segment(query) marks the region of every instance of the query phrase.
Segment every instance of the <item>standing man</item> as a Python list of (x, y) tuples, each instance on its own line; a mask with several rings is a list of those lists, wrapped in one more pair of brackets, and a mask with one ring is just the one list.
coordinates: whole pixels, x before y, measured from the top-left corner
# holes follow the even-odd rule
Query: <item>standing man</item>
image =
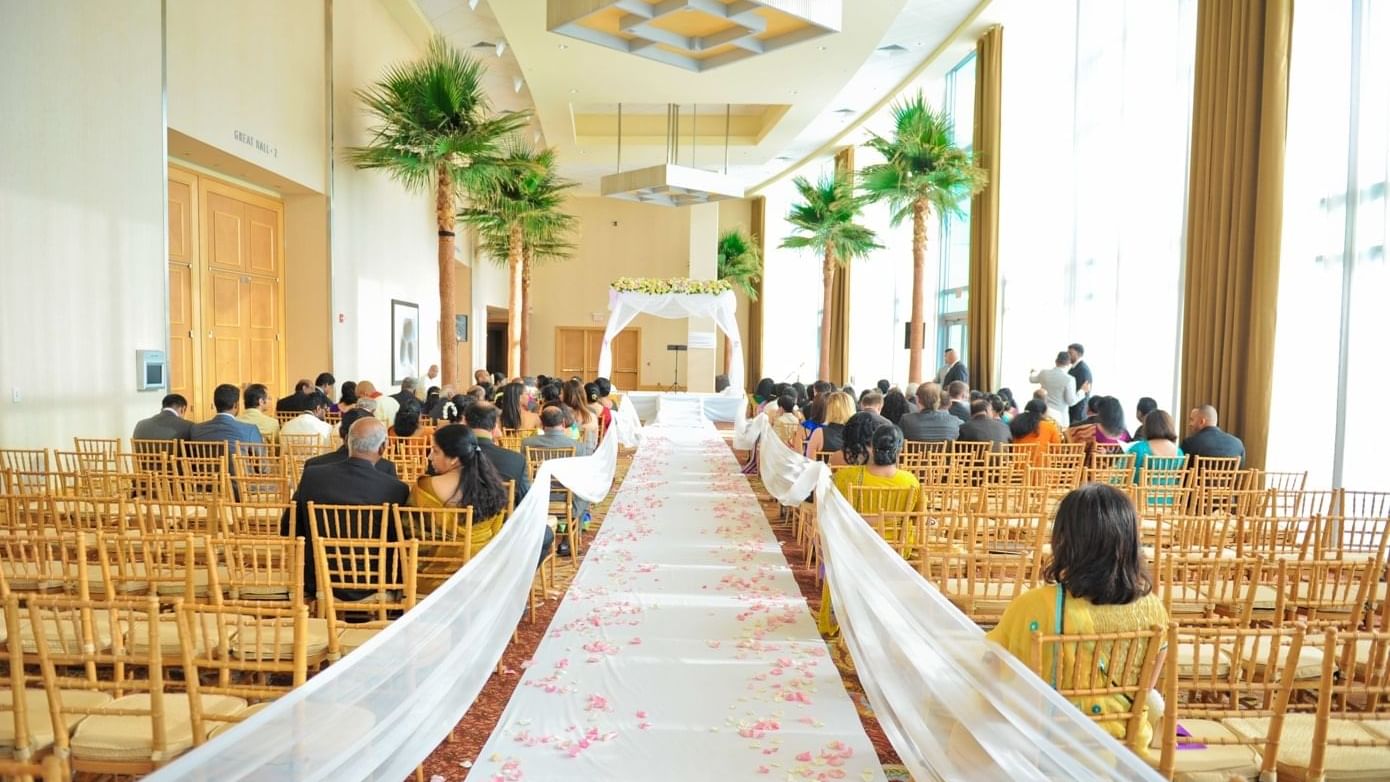
[(1077, 401), (1069, 410), (1069, 423), (1073, 425), (1078, 424), (1086, 418), (1087, 410), (1087, 400), (1090, 395), (1092, 383), (1092, 374), (1090, 368), (1083, 359), (1084, 353), (1084, 347), (1079, 343), (1071, 343), (1067, 350), (1072, 367), (1069, 374), (1074, 378), (1077, 396)]
[(943, 365), (938, 371), (936, 378), (936, 384), (944, 387), (955, 381), (963, 382), (969, 385), (969, 376), (967, 367), (958, 360), (957, 354), (954, 348), (949, 348), (944, 351)]
[[(1075, 379), (1069, 371), (1071, 357), (1067, 350), (1057, 354), (1054, 368), (1043, 370), (1034, 370), (1030, 373), (1029, 381), (1040, 385), (1045, 394), (1049, 417), (1053, 419), (1061, 429), (1066, 429), (1070, 422), (1070, 408), (1077, 403), (1078, 396)], [(1084, 418), (1084, 402), (1081, 410)]]

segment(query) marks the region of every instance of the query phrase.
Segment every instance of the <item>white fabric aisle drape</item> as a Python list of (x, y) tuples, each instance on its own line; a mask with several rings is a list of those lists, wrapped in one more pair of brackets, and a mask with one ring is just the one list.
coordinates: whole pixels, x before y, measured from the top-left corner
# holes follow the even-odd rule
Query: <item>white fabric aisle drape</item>
[[(494, 669), (526, 607), (547, 518), (549, 491), (530, 491), (496, 538), (418, 606), (360, 648), (239, 725), (146, 778), (154, 782), (178, 780), (284, 782), (405, 779), (461, 719)], [(618, 445), (625, 424), (621, 416), (592, 456), (546, 461), (534, 484), (546, 487), (552, 476), (583, 498), (595, 503), (606, 497), (615, 476)]]
[(1156, 773), (1035, 676), (1016, 658), (984, 638), (984, 633), (889, 547), (831, 484), (829, 467), (792, 451), (774, 433), (765, 415), (740, 423), (735, 447), (758, 443), (760, 473), (766, 489), (785, 505), (797, 505), (814, 492), (826, 570), (837, 620), (876, 715), (891, 743), (917, 780), (1160, 780)]
[(744, 369), (741, 337), (736, 317), (736, 297), (732, 291), (716, 294), (650, 294), (634, 292), (621, 292), (610, 289), (610, 316), (603, 339), (597, 372), (600, 377), (611, 377), (612, 363), (611, 341), (640, 314), (645, 313), (668, 319), (693, 317), (713, 319), (719, 328), (732, 340), (734, 358), (729, 371), (730, 388), (742, 395), (744, 386)]
[(704, 418), (700, 405), (678, 397), (663, 401), (658, 424), (647, 428), (643, 443), (572, 585), (469, 777), (480, 780), (699, 780), (811, 779), (873, 782), (884, 778), (873, 749), (762, 510), (724, 442)]

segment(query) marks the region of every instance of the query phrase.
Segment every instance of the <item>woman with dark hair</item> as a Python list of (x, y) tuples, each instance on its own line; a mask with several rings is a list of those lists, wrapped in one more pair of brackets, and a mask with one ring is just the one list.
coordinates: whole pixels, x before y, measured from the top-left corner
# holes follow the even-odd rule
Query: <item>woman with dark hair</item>
[(1001, 387), (996, 394), (1005, 402), (1005, 412), (1000, 417), (1006, 424), (1011, 422), (1020, 412), (1012, 391), (1007, 387)]
[(760, 379), (754, 391), (753, 398), (758, 413), (762, 412), (764, 406), (771, 401), (775, 399), (775, 383), (771, 378), (765, 377)]
[(782, 395), (778, 400), (776, 417), (773, 418), (773, 428), (778, 437), (792, 449), (798, 453), (804, 453), (805, 437), (805, 430), (802, 425), (802, 421), (796, 411), (796, 400), (793, 393), (789, 392)]
[(1142, 467), (1149, 458), (1162, 459), (1165, 467), (1170, 466), (1180, 466), (1184, 452), (1177, 444), (1177, 432), (1171, 415), (1165, 411), (1155, 409), (1148, 413), (1140, 429), (1144, 435), (1144, 439), (1138, 440), (1128, 452), (1135, 456), (1134, 477), (1137, 483)]
[(472, 404), (479, 400), (468, 394), (457, 394), (442, 406), (440, 412), (440, 418), (457, 425), (462, 422), (465, 411)]
[(612, 422), (612, 404), (605, 405), (603, 391), (598, 382), (594, 381), (584, 384), (583, 389), (586, 402), (590, 410), (596, 416), (598, 423), (598, 435), (600, 439), (607, 431)]
[(473, 508), (472, 542), (474, 554), (500, 531), (508, 509), (507, 487), (490, 460), (485, 456), (472, 432), (465, 425), (449, 424), (435, 430), (429, 461), (432, 474), (422, 475), (413, 487), (410, 504), (416, 507), (438, 507)]
[(1034, 398), (1026, 404), (1023, 411), (1009, 423), (1013, 444), (1035, 443), (1033, 462), (1035, 466), (1041, 466), (1043, 462), (1043, 455), (1049, 444), (1062, 442), (1060, 429), (1054, 420), (1048, 416), (1048, 409), (1044, 399)]
[(892, 423), (897, 425), (902, 417), (909, 412), (907, 401), (902, 392), (896, 389), (891, 389), (883, 396), (882, 416)]
[(1157, 401), (1150, 397), (1141, 397), (1137, 403), (1136, 412), (1136, 417), (1138, 424), (1135, 431), (1132, 436), (1132, 441), (1140, 441), (1146, 439), (1144, 432), (1144, 425), (1147, 415), (1158, 409)]
[(389, 429), (389, 434), (398, 439), (405, 439), (414, 438), (420, 427), (420, 420), (422, 413), (422, 405), (412, 397), (407, 397), (400, 406), (394, 419), (393, 426)]
[(806, 404), (800, 407), (802, 417), (802, 426), (805, 430), (803, 439), (805, 444), (809, 444), (810, 439), (825, 423), (826, 408), (828, 403), (828, 395), (822, 394), (815, 394)]
[(1087, 461), (1096, 450), (1096, 445), (1106, 445), (1130, 442), (1130, 438), (1125, 426), (1125, 420), (1122, 406), (1117, 398), (1109, 396), (1101, 396), (1090, 399), (1090, 405), (1094, 412), (1094, 418), (1067, 429), (1067, 438), (1069, 442), (1086, 444)]
[(342, 413), (345, 413), (353, 408), (358, 402), (357, 389), (357, 383), (354, 381), (345, 381), (340, 387), (339, 400), (330, 410)]
[(527, 402), (525, 386), (520, 383), (511, 383), (503, 387), (499, 406), (501, 426), (505, 429), (531, 431), (539, 431), (541, 427), (539, 416), (527, 409)]
[[(920, 482), (914, 474), (898, 467), (898, 461), (904, 442), (902, 430), (873, 413), (862, 412), (854, 415), (846, 425), (844, 443), (846, 461), (854, 465), (835, 471), (834, 484), (846, 498), (850, 498), (852, 486), (892, 488), (906, 486), (920, 491)], [(916, 507), (915, 498), (907, 507)]]
[[(1055, 635), (1138, 632), (1169, 623), (1162, 601), (1153, 592), (1153, 581), (1141, 550), (1138, 515), (1129, 496), (1111, 485), (1090, 483), (1070, 492), (1058, 506), (1051, 536), (1051, 558), (1043, 573), (1048, 585), (1032, 589), (1011, 601), (997, 626), (986, 635), (1023, 661), (1032, 657), (1034, 631)], [(1040, 671), (1093, 670), (1089, 660), (1076, 660), (1077, 645), (1064, 645), (1063, 659), (1054, 663), (1054, 646), (1043, 646)], [(1121, 714), (1131, 710), (1130, 698), (1114, 695), (1081, 698), (1072, 701), (1087, 714)], [(1124, 721), (1105, 721), (1101, 726), (1112, 735), (1124, 739)], [(1114, 660), (1131, 653), (1141, 655), (1144, 650), (1129, 650), (1125, 641), (1109, 649)], [(1148, 747), (1153, 732), (1147, 720), (1141, 722), (1138, 746)], [(1163, 649), (1151, 674), (1156, 682), (1162, 667)], [(1139, 682), (1116, 682), (1125, 687)]]
[(598, 377), (593, 381), (598, 390), (598, 395), (597, 402), (606, 409), (611, 411), (615, 406), (613, 400), (611, 399), (612, 387), (611, 381), (607, 378), (603, 377)]

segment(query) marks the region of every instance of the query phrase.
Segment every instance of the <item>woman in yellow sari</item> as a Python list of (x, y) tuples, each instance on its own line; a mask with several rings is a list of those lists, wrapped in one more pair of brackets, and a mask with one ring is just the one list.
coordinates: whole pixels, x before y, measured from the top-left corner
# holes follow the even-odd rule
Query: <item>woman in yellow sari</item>
[[(1052, 556), (1043, 573), (1049, 584), (1030, 590), (1010, 602), (999, 624), (986, 635), (1023, 661), (1031, 660), (1034, 632), (1051, 635), (1139, 632), (1169, 623), (1161, 599), (1152, 593), (1153, 583), (1140, 548), (1137, 513), (1129, 497), (1111, 485), (1088, 484), (1071, 492), (1059, 504), (1052, 530)], [(1043, 647), (1039, 668), (1044, 678), (1056, 671), (1091, 670), (1088, 659), (1075, 666), (1076, 645), (1063, 646), (1063, 659), (1057, 664), (1050, 644)], [(1105, 696), (1072, 700), (1087, 714), (1126, 714), (1132, 705), (1126, 696)], [(1151, 720), (1144, 720), (1134, 746), (1149, 747), (1152, 737)], [(1124, 740), (1124, 721), (1103, 721), (1100, 726), (1118, 739)], [(1160, 649), (1152, 674), (1154, 685), (1160, 673), (1165, 649)], [(1122, 643), (1111, 650), (1112, 659), (1129, 654)], [(1134, 670), (1135, 682), (1115, 682), (1120, 685), (1136, 684), (1139, 671)], [(1142, 658), (1142, 649), (1133, 654)]]
[(472, 550), (475, 554), (500, 531), (507, 512), (507, 491), (499, 474), (481, 450), (475, 437), (465, 425), (451, 424), (436, 429), (429, 458), (431, 474), (421, 475), (412, 490), (410, 504), (417, 507), (470, 507), (473, 511)]

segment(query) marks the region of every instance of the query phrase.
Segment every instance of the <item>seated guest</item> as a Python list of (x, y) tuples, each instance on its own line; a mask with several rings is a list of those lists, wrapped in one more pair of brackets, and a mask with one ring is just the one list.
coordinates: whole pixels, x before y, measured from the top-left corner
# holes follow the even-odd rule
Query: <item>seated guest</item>
[(916, 383), (909, 383), (904, 386), (903, 392), (908, 404), (908, 413), (915, 413), (920, 411), (917, 401), (917, 391), (920, 385)]
[[(1152, 593), (1154, 584), (1140, 547), (1139, 520), (1129, 496), (1111, 485), (1091, 483), (1072, 491), (1059, 503), (1051, 535), (1051, 559), (1043, 573), (1049, 584), (1032, 589), (1011, 601), (998, 625), (986, 635), (1021, 660), (1030, 661), (1034, 646), (1033, 633), (1074, 634), (1138, 632), (1169, 623), (1162, 601)], [(1078, 647), (1067, 645), (1061, 661), (1053, 661), (1054, 647), (1044, 645), (1039, 669), (1046, 678), (1048, 671), (1060, 671), (1064, 677), (1077, 670), (1092, 671), (1089, 661), (1072, 659)], [(1129, 698), (1117, 694), (1077, 699), (1073, 702), (1087, 714), (1122, 714), (1133, 708)], [(1123, 738), (1124, 722), (1107, 720), (1101, 727), (1113, 736)], [(1140, 746), (1148, 747), (1153, 733), (1146, 720), (1140, 722)], [(1124, 641), (1111, 651), (1115, 659), (1130, 653), (1142, 657), (1142, 650), (1129, 651)], [(1162, 649), (1147, 685), (1155, 683), (1162, 669)], [(1064, 678), (1053, 685), (1080, 686)], [(1127, 687), (1138, 681), (1116, 682)]]
[(1006, 387), (1001, 387), (996, 395), (1004, 402), (1004, 412), (999, 416), (1005, 423), (1009, 423), (1020, 411), (1010, 388)]
[(440, 409), (439, 419), (452, 423), (462, 423), (464, 413), (468, 407), (477, 401), (472, 395), (458, 394), (443, 404)]
[(870, 412), (881, 415), (885, 397), (876, 390), (868, 390), (861, 395), (859, 403), (859, 410)]
[(917, 396), (920, 412), (904, 415), (900, 420), (900, 425), (907, 440), (928, 442), (951, 441), (957, 439), (961, 422), (947, 410), (942, 409), (944, 400), (941, 387), (934, 383), (924, 383), (917, 388)]
[(375, 416), (385, 427), (389, 427), (394, 423), (395, 417), (399, 410), (399, 403), (395, 398), (381, 394), (370, 380), (362, 380), (357, 383), (357, 392), (359, 399), (372, 399), (375, 403)]
[(764, 408), (770, 403), (775, 403), (777, 396), (775, 393), (775, 382), (770, 378), (764, 377), (757, 383), (753, 396), (753, 401), (756, 407), (755, 414), (763, 412)]
[(1132, 437), (1133, 442), (1147, 439), (1144, 433), (1144, 423), (1148, 414), (1157, 409), (1157, 403), (1153, 398), (1147, 397), (1141, 397), (1137, 405), (1136, 413), (1138, 422), (1138, 425)]
[(1189, 436), (1181, 442), (1181, 449), (1189, 455), (1208, 457), (1238, 457), (1243, 468), (1245, 457), (1245, 450), (1242, 440), (1221, 430), (1218, 424), (1218, 413), (1214, 406), (1207, 404), (1192, 409), (1189, 414)]
[(422, 410), (426, 414), (437, 405), (442, 395), (440, 387), (436, 386), (430, 386), (427, 390), (424, 398), (422, 401)]
[[(410, 505), (418, 507), (446, 507), (473, 508), (472, 542), (474, 554), (500, 531), (509, 511), (507, 489), (503, 478), (483, 454), (476, 436), (465, 426), (450, 424), (436, 429), (429, 458), (432, 474), (421, 475), (411, 492)], [(543, 562), (553, 545), (554, 533), (547, 525), (540, 558)]]
[(328, 372), (322, 372), (316, 378), (314, 382), (315, 388), (324, 395), (329, 402), (331, 408), (335, 398), (334, 389), (336, 384), (336, 380), (332, 374)]
[(213, 394), (213, 401), (216, 414), (207, 421), (192, 425), (187, 440), (205, 442), (223, 441), (227, 443), (229, 463), (235, 471), (233, 458), (237, 451), (237, 444), (242, 442), (260, 444), (265, 442), (256, 426), (239, 421), (235, 418), (241, 395), (235, 385), (221, 384), (216, 387)]
[(611, 381), (608, 378), (600, 377), (595, 379), (594, 383), (598, 388), (599, 394), (598, 403), (606, 409), (610, 411), (615, 408), (615, 403), (611, 397), (612, 389)]
[(498, 430), (499, 414), (498, 408), (490, 402), (481, 401), (470, 404), (464, 412), (464, 419), (467, 426), (476, 438), (478, 446), (504, 480), (513, 480), (516, 486), (515, 501), (519, 504), (525, 496), (530, 487), (526, 462), (522, 454), (497, 446), (493, 439), (493, 433)]
[(596, 416), (598, 423), (598, 433), (600, 437), (605, 433), (612, 422), (612, 409), (600, 404), (600, 389), (596, 382), (583, 383), (584, 398), (590, 411)]
[(520, 383), (512, 383), (503, 387), (500, 405), (500, 422), (503, 429), (529, 431), (534, 431), (541, 428), (541, 422), (539, 416), (526, 408), (528, 400), (524, 385)]
[(132, 439), (141, 440), (179, 440), (188, 438), (193, 424), (184, 418), (188, 405), (187, 401), (181, 394), (168, 394), (162, 399), (160, 412), (149, 418), (137, 422), (132, 435)]
[(724, 374), (718, 374), (715, 378), (715, 393), (723, 393), (730, 385), (729, 377)]
[(886, 379), (881, 379), (876, 383), (876, 387), (879, 393), (886, 396), (890, 390), (892, 386), (890, 381)]
[(1042, 399), (1033, 398), (1025, 406), (1023, 411), (1009, 423), (1013, 443), (1017, 444), (1036, 443), (1036, 448), (1033, 455), (1033, 464), (1040, 467), (1043, 463), (1043, 457), (1048, 445), (1062, 442), (1060, 429), (1055, 419), (1048, 414), (1048, 406)]
[(864, 465), (869, 464), (873, 433), (881, 426), (887, 424), (886, 420), (876, 414), (868, 412), (856, 412), (845, 422), (842, 438), (841, 456), (844, 465)]
[(1176, 444), (1177, 436), (1175, 425), (1170, 415), (1165, 411), (1155, 409), (1148, 413), (1140, 430), (1144, 435), (1144, 439), (1136, 441), (1129, 452), (1135, 456), (1134, 469), (1134, 476), (1137, 483), (1145, 460), (1150, 457), (1179, 458), (1184, 456), (1184, 450)]
[[(851, 497), (851, 487), (855, 486), (888, 488), (897, 487), (907, 487), (920, 491), (920, 482), (913, 473), (898, 467), (899, 456), (904, 442), (901, 430), (880, 417), (875, 416), (867, 423), (855, 423), (853, 418), (847, 430), (845, 447), (847, 451), (852, 448), (855, 452), (854, 458), (864, 460), (834, 472), (834, 484), (847, 499)], [(866, 443), (860, 439), (871, 424), (872, 431)], [(917, 503), (915, 499), (908, 503), (908, 508), (915, 508)], [(859, 413), (855, 417), (873, 414)]]
[(893, 388), (884, 395), (882, 407), (880, 412), (883, 417), (896, 425), (900, 422), (901, 418), (909, 412), (907, 401), (902, 392)]
[(407, 377), (402, 380), (400, 384), (400, 391), (390, 396), (401, 406), (408, 400), (419, 402), (419, 400), (416, 394), (417, 379), (412, 377)]
[(416, 401), (424, 403), (427, 398), (427, 391), (439, 377), (439, 365), (431, 364), (424, 375), (416, 379), (415, 385)]
[(254, 383), (247, 386), (243, 394), (243, 407), (241, 412), (237, 417), (238, 421), (251, 424), (257, 427), (265, 442), (274, 442), (280, 429), (280, 424), (276, 417), (269, 414), (271, 407), (269, 394), (266, 385), (258, 383)]
[(950, 383), (945, 387), (949, 402), (948, 411), (963, 423), (970, 420), (971, 416), (970, 401), (970, 389), (965, 382), (957, 380)]
[[(410, 496), (409, 488), (402, 482), (380, 471), (376, 466), (386, 446), (386, 429), (376, 419), (363, 417), (351, 425), (346, 442), (349, 458), (306, 468), (294, 495), (296, 530), (289, 530), (289, 511), (282, 518), (283, 534), (305, 538), (306, 547), (310, 547), (317, 531), (310, 522), (307, 503), (353, 505), (406, 504)], [(304, 569), (306, 595), (313, 596), (317, 591), (315, 559), (306, 555)], [(373, 513), (372, 524), (385, 526), (385, 539), (396, 541), (396, 527), (388, 518), (377, 518)], [(362, 590), (335, 590), (335, 597), (345, 600), (355, 600), (367, 597), (372, 593)], [(381, 529), (378, 525), (373, 535)]]
[(1067, 429), (1067, 441), (1075, 443), (1085, 443), (1087, 456), (1096, 450), (1096, 446), (1130, 442), (1130, 437), (1126, 429), (1122, 405), (1116, 398), (1108, 396), (1096, 396), (1087, 401), (1092, 414), (1084, 422)]
[(778, 400), (778, 412), (772, 421), (774, 431), (781, 440), (790, 448), (798, 453), (802, 453), (803, 449), (805, 433), (800, 417), (796, 414), (796, 397), (791, 393), (785, 393)]
[(989, 399), (978, 399), (971, 403), (972, 419), (960, 425), (958, 441), (989, 442), (993, 443), (992, 450), (999, 451), (999, 445), (1013, 441), (1010, 429), (996, 417), (994, 407)]
[[(584, 443), (570, 438), (564, 426), (564, 413), (559, 407), (551, 406), (542, 409), (540, 417), (543, 432), (526, 438), (522, 441), (521, 453), (525, 458), (529, 449), (552, 449), (575, 448), (575, 456), (587, 456), (593, 451)], [(575, 496), (573, 500), (574, 514), (575, 519), (582, 519), (589, 506), (588, 502)]]
[(491, 373), (486, 369), (482, 368), (475, 370), (474, 375), (475, 385), (482, 386), (489, 386), (492, 384)]
[[(337, 450), (310, 458), (304, 462), (304, 469), (340, 462), (349, 458), (347, 439), (351, 427), (357, 420), (368, 419), (375, 420), (372, 412), (360, 409), (353, 409), (343, 414), (339, 427), (339, 433), (343, 443)], [(374, 466), (376, 470), (393, 478), (398, 476), (397, 470), (393, 462), (384, 457), (377, 460)]]
[(276, 412), (297, 412), (302, 410), (302, 399), (315, 388), (307, 379), (302, 379), (297, 382), (293, 393), (277, 401), (275, 407)]
[(806, 443), (818, 428), (824, 425), (826, 405), (828, 401), (828, 395), (819, 393), (813, 384), (810, 390), (811, 398), (803, 405), (798, 405), (798, 413), (801, 418), (804, 435), (803, 439)]
[(320, 444), (327, 445), (331, 442), (332, 427), (324, 419), (328, 411), (329, 402), (322, 392), (315, 390), (305, 397), (301, 414), (284, 425), (281, 429), (281, 435), (313, 435), (318, 437)]
[(394, 424), (388, 432), (392, 436), (401, 439), (407, 439), (414, 438), (420, 430), (422, 407), (419, 401), (413, 398), (405, 400), (397, 414)]
[(813, 459), (823, 452), (830, 453), (829, 463), (833, 465), (841, 465), (846, 463), (842, 452), (845, 423), (855, 414), (853, 399), (847, 394), (837, 391), (825, 395), (824, 424), (812, 432), (807, 443), (806, 454)]
[(599, 424), (598, 416), (589, 408), (582, 381), (571, 379), (563, 384), (561, 391), (561, 400), (565, 408), (569, 410), (576, 428), (573, 434), (576, 440), (584, 442), (591, 450), (597, 447)]
[(357, 385), (355, 381), (346, 381), (341, 385), (340, 396), (338, 402), (330, 408), (332, 412), (345, 413), (352, 409), (358, 403), (357, 389)]

